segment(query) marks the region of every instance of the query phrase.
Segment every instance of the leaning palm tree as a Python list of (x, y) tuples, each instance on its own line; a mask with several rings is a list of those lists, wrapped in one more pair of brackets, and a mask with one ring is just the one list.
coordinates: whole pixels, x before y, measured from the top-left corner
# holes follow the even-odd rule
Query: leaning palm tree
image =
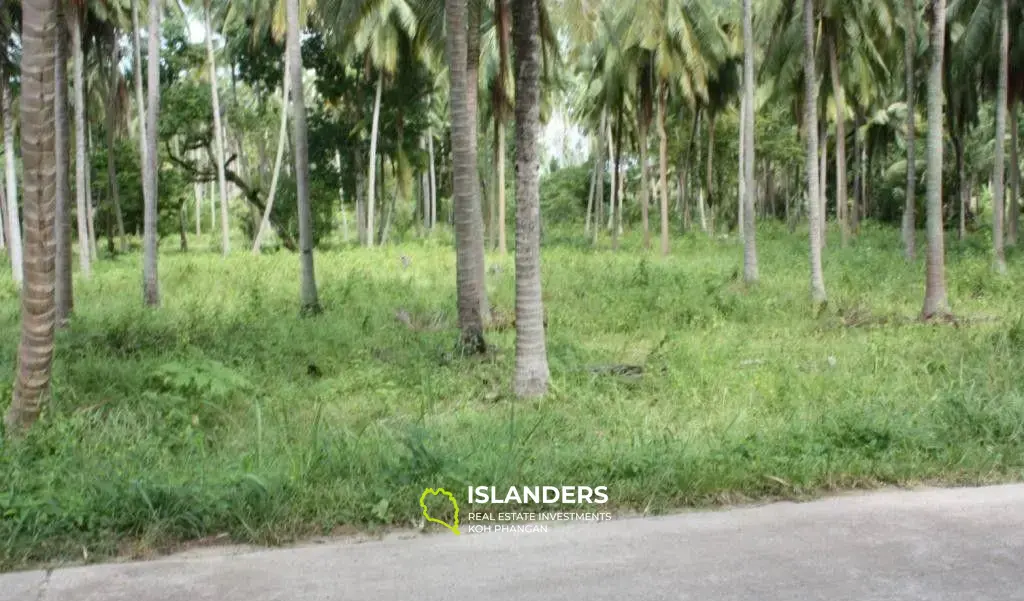
[(483, 352), (486, 348), (483, 332), (482, 300), (484, 293), (479, 275), (483, 268), (483, 244), (481, 207), (474, 194), (477, 166), (469, 139), (474, 130), (468, 117), (467, 66), (467, 0), (445, 0), (447, 54), (449, 59), (450, 100), (454, 211), (456, 246), (457, 298), (462, 347), (465, 352), (476, 353)]
[(54, 237), (56, 211), (55, 182), (56, 177), (54, 99), (56, 8), (53, 0), (25, 0), (22, 4), (22, 147), (24, 174), (25, 270), (26, 284), (22, 298), (22, 329), (13, 399), (5, 418), (6, 431), (15, 435), (22, 433), (38, 419), (44, 401), (49, 392), (54, 345), (55, 316), (54, 285), (56, 247)]
[(517, 396), (527, 398), (543, 395), (547, 390), (549, 372), (546, 351), (541, 283), (539, 226), (540, 222), (538, 141), (540, 126), (540, 73), (541, 69), (538, 0), (513, 0), (513, 35), (516, 58), (515, 101), (516, 125), (516, 355), (514, 389)]
[(288, 58), (292, 92), (291, 96), (292, 110), (295, 169), (297, 189), (297, 200), (301, 273), (301, 312), (306, 315), (318, 314), (322, 310), (319, 302), (314, 269), (312, 220), (309, 195), (309, 181), (308, 136), (306, 111), (302, 81), (303, 70), (302, 65), (299, 14), (299, 0), (286, 0), (287, 24), (286, 47)]
[(945, 316), (949, 313), (944, 270), (944, 254), (942, 196), (943, 129), (943, 88), (942, 83), (946, 17), (946, 0), (930, 0), (930, 63), (927, 87), (928, 121), (927, 144), (927, 254), (926, 289), (922, 317), (928, 319)]

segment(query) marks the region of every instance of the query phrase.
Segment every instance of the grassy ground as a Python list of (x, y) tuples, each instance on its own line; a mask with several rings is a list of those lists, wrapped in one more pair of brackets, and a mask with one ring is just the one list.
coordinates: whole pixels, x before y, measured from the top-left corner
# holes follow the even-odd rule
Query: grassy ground
[[(982, 239), (948, 243), (948, 288), (955, 313), (973, 320), (958, 327), (914, 323), (923, 299), (923, 262), (908, 265), (901, 259), (897, 230), (868, 228), (847, 250), (834, 237), (825, 253), (829, 308), (820, 316), (810, 314), (806, 236), (767, 226), (758, 234), (763, 284), (747, 291), (736, 279), (742, 249), (735, 239), (679, 238), (667, 260), (640, 251), (635, 236), (617, 253), (591, 250), (580, 240), (553, 232), (543, 258), (553, 392), (540, 402), (514, 402), (509, 393), (514, 351), (512, 330), (489, 333), (497, 354), (485, 359), (454, 358), (454, 254), (446, 242), (430, 241), (374, 250), (335, 250), (318, 254), (316, 269), (326, 313), (310, 320), (298, 317), (298, 260), (288, 252), (255, 259), (242, 252), (225, 261), (213, 252), (165, 253), (161, 259), (163, 310), (142, 310), (138, 255), (100, 263), (92, 281), (76, 281), (76, 315), (70, 329), (58, 333), (53, 403), (27, 441), (0, 449), (0, 569), (11, 569), (42, 561), (128, 554), (225, 532), (236, 540), (271, 544), (353, 526), (361, 529), (411, 524), (424, 486), (607, 485), (614, 509), (651, 511), (769, 497), (799, 497), (832, 489), (914, 482), (976, 483), (1019, 478), (1024, 467), (1024, 324), (1019, 299), (1024, 297), (1024, 268), (1012, 259), (1009, 277), (995, 278)], [(6, 273), (0, 275), (0, 394), (9, 399), (18, 331), (17, 297)], [(513, 308), (513, 262), (494, 256), (488, 284), (493, 303), (506, 312)], [(644, 365), (641, 378), (593, 374), (588, 366), (618, 363)], [(425, 328), (415, 332), (395, 319), (400, 309)]]

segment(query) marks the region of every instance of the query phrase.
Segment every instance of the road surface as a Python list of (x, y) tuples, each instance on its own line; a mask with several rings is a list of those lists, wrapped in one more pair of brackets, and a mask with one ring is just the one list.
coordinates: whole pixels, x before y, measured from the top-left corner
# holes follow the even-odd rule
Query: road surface
[(434, 534), (359, 543), (345, 542), (238, 553), (215, 549), (148, 562), (87, 566), (0, 575), (0, 601), (436, 601), (446, 599), (477, 599), (491, 601), (585, 600), (632, 601), (926, 600), (935, 601), (1024, 600), (1024, 484), (974, 489), (891, 491), (843, 496), (807, 503), (785, 503), (712, 512), (693, 512), (654, 518), (622, 518), (600, 523), (569, 523), (530, 533)]

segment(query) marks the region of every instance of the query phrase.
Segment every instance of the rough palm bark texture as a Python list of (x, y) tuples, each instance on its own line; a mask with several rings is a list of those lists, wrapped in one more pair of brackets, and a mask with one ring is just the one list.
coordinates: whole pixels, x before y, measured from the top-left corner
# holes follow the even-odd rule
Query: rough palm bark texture
[(56, 158), (55, 153), (54, 86), (56, 11), (54, 0), (26, 0), (22, 5), (22, 61), (21, 82), (22, 152), (24, 172), (24, 264), (25, 284), (22, 296), (22, 328), (18, 354), (18, 364), (12, 402), (5, 419), (6, 431), (15, 436), (21, 434), (37, 420), (50, 389), (56, 315), (54, 295), (55, 275)]
[(286, 12), (287, 22), (287, 51), (289, 55), (289, 73), (291, 80), (292, 113), (299, 232), (301, 282), (301, 293), (300, 302), (302, 314), (316, 314), (321, 312), (316, 284), (314, 266), (312, 221), (308, 186), (309, 168), (307, 139), (308, 135), (306, 110), (302, 82), (302, 65), (299, 20), (299, 0), (287, 0)]
[(468, 115), (466, 66), (467, 60), (466, 22), (467, 0), (446, 0), (447, 46), (450, 77), (450, 106), (452, 134), (454, 222), (456, 249), (457, 300), (462, 351), (470, 353), (479, 353), (487, 350), (483, 334), (482, 295), (479, 274), (483, 260), (482, 218), (481, 208), (474, 191), (477, 166), (470, 141), (473, 131)]
[(528, 398), (542, 395), (547, 391), (549, 372), (547, 361), (541, 285), (539, 175), (538, 139), (540, 126), (539, 77), (540, 72), (539, 11), (537, 0), (513, 0), (513, 36), (516, 55), (516, 220), (516, 359), (514, 382), (514, 391), (519, 398)]
[(80, 268), (82, 276), (88, 278), (91, 274), (91, 270), (87, 200), (87, 152), (86, 115), (84, 81), (85, 77), (82, 25), (84, 6), (71, 2), (71, 20), (74, 90), (75, 150), (76, 154), (75, 169), (76, 210)]
[(1005, 190), (1005, 148), (1008, 65), (1009, 32), (1008, 23), (1008, 0), (1001, 0), (1000, 32), (1000, 56), (998, 82), (996, 100), (995, 131), (995, 146), (993, 172), (993, 230), (994, 268), (999, 273), (1006, 273), (1004, 229), (1005, 208), (1004, 204)]
[(944, 272), (944, 253), (942, 199), (943, 125), (943, 100), (942, 77), (945, 31), (945, 0), (931, 0), (930, 49), (931, 58), (927, 86), (928, 123), (927, 142), (927, 253), (926, 291), (922, 315), (925, 319), (944, 316), (949, 313)]
[(822, 266), (821, 247), (822, 239), (821, 198), (818, 162), (818, 142), (817, 91), (815, 67), (815, 21), (813, 0), (804, 0), (803, 12), (804, 20), (804, 43), (803, 62), (805, 89), (804, 98), (803, 124), (806, 137), (806, 173), (808, 184), (808, 198), (810, 230), (810, 252), (812, 301), (817, 308), (827, 302)]
[[(466, 118), (471, 132), (468, 138), (474, 171), (476, 173), (478, 162), (477, 125), (478, 87), (481, 35), (481, 4), (479, 0), (471, 0), (468, 4), (466, 71)], [(474, 250), (480, 258), (477, 264), (477, 273), (481, 315), (484, 323), (488, 323), (491, 314), (486, 287), (486, 273), (484, 239), (484, 227), (480, 178), (477, 174), (472, 180), (472, 189), (479, 218), (473, 223), (477, 231), (472, 238), (479, 241), (479, 248)]]

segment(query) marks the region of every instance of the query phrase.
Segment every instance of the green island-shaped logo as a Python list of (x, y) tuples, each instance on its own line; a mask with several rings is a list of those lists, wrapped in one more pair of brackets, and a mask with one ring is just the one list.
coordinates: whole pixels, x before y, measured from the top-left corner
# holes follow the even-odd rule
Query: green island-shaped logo
[[(433, 522), (444, 526), (457, 535), (461, 534), (458, 529), (459, 519), (459, 510), (457, 502), (453, 494), (442, 488), (434, 489), (429, 488), (424, 491), (419, 500), (419, 503), (422, 509), (424, 518), (429, 522)], [(442, 495), (448, 499), (454, 508), (454, 513), (453, 524), (431, 517), (426, 504), (426, 499), (428, 495)]]

